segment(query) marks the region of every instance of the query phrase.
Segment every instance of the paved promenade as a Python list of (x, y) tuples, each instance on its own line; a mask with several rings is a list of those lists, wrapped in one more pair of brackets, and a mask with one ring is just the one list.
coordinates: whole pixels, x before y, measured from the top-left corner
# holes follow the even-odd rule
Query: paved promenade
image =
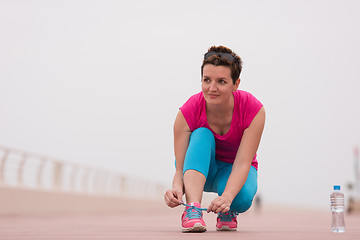
[(322, 239), (360, 239), (360, 215), (346, 215), (345, 219), (347, 228), (345, 233), (332, 233), (330, 229), (331, 215), (330, 211), (317, 211), (286, 209), (277, 210), (271, 209), (264, 209), (260, 212), (251, 211), (238, 217), (239, 225), (237, 232), (216, 232), (215, 227), (216, 215), (204, 213), (208, 231), (204, 233), (181, 233), (180, 218), (183, 207), (172, 209), (167, 208), (163, 203), (152, 203), (134, 202), (125, 206), (123, 210), (112, 212), (62, 214), (30, 215), (6, 215), (0, 216), (0, 239), (21, 239), (32, 240), (53, 239), (57, 240), (70, 239), (97, 239), (101, 240), (114, 239), (199, 239), (243, 239), (275, 239), (279, 240), (309, 239), (313, 240)]

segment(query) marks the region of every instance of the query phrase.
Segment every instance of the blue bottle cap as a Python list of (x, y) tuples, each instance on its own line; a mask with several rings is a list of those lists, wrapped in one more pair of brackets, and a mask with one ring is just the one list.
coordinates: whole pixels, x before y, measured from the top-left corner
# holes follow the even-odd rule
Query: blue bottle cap
[(340, 190), (340, 185), (334, 185), (334, 190)]

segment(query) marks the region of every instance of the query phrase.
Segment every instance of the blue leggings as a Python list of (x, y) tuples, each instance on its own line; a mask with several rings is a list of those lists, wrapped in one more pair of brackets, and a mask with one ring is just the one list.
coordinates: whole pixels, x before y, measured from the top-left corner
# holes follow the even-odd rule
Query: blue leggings
[[(214, 192), (220, 195), (222, 194), (226, 186), (227, 181), (231, 173), (233, 164), (220, 161), (215, 159), (215, 139), (211, 131), (206, 128), (198, 128), (191, 135), (188, 149), (185, 158), (183, 173), (188, 170), (195, 170), (203, 174), (206, 178), (206, 182), (204, 187), (204, 191), (209, 192)], [(253, 199), (257, 190), (257, 171), (252, 165), (251, 167), (246, 182), (234, 199), (230, 207), (231, 210), (240, 213), (247, 211), (251, 207)]]

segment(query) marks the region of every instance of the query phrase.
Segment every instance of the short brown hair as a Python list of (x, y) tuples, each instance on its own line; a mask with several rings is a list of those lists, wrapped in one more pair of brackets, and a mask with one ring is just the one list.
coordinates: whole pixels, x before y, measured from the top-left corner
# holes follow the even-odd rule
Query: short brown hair
[[(203, 76), (203, 69), (205, 65), (210, 64), (217, 66), (226, 66), (230, 67), (231, 71), (231, 77), (234, 85), (236, 81), (239, 77), (242, 69), (242, 61), (240, 57), (230, 49), (224, 46), (213, 46), (209, 48), (207, 53), (205, 53), (206, 56), (206, 54), (211, 52), (215, 53), (219, 53), (219, 55), (216, 54), (211, 56), (206, 59), (205, 60), (205, 55), (201, 68), (201, 76)], [(227, 53), (231, 55), (234, 58), (233, 61), (230, 61), (226, 58), (221, 57), (221, 53)]]

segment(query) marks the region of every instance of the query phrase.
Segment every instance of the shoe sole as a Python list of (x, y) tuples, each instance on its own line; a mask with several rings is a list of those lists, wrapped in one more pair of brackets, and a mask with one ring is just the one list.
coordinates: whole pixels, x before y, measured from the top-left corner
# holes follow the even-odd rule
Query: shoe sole
[(217, 228), (216, 226), (216, 230), (218, 231), (237, 231), (237, 228), (230, 228), (227, 226), (222, 226), (221, 228)]
[(207, 230), (205, 226), (204, 226), (200, 223), (195, 223), (193, 227), (189, 228), (182, 228), (182, 232), (186, 233), (189, 232), (205, 232)]

